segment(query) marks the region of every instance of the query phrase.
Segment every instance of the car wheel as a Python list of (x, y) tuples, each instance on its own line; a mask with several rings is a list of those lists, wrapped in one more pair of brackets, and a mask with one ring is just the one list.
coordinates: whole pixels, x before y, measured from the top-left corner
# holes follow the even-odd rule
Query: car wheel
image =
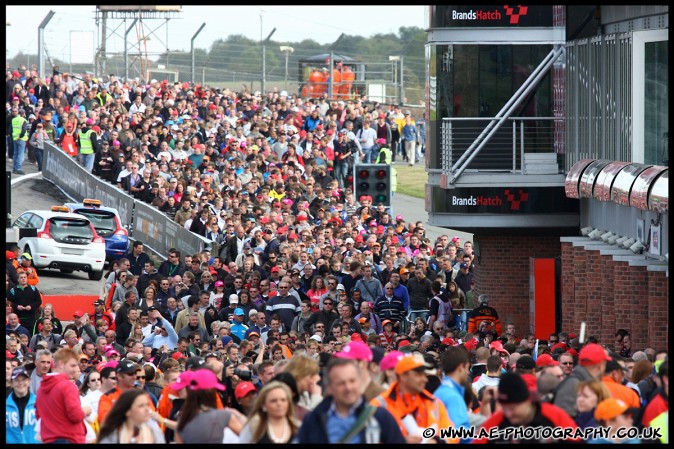
[(95, 280), (97, 281), (102, 279), (103, 275), (103, 271), (102, 270), (100, 271), (90, 271), (88, 272), (88, 276), (90, 280)]
[(60, 268), (60, 272), (65, 274), (69, 274), (73, 273), (74, 270), (72, 269), (66, 269), (62, 268), (61, 270)]

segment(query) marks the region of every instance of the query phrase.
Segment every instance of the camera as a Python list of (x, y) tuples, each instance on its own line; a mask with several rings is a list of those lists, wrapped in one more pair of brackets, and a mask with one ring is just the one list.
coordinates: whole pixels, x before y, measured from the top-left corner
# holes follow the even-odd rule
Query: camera
[(242, 381), (250, 381), (252, 378), (252, 372), (248, 370), (242, 370), (238, 368), (234, 369), (234, 374), (238, 376)]

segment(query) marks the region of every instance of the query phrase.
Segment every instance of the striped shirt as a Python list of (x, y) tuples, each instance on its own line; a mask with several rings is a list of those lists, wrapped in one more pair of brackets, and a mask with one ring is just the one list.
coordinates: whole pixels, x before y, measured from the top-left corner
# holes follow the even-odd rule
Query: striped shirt
[(269, 300), (266, 307), (267, 318), (268, 322), (271, 322), (271, 316), (279, 313), (284, 329), (291, 329), (293, 320), (301, 311), (301, 305), (299, 300), (295, 296), (291, 295), (284, 296), (278, 295)]

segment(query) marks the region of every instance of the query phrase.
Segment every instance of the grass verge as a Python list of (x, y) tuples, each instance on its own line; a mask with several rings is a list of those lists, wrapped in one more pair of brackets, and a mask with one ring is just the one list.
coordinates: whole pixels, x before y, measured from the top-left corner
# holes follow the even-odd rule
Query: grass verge
[(424, 164), (418, 163), (411, 167), (409, 165), (400, 163), (402, 164), (393, 164), (393, 165), (397, 172), (397, 193), (402, 194), (421, 199), (425, 199), (425, 185), (428, 179)]

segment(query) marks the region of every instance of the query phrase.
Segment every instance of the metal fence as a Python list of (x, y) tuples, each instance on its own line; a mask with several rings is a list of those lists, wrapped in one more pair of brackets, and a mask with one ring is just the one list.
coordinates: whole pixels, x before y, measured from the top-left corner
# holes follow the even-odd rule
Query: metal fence
[(44, 154), (43, 177), (76, 201), (81, 201), (85, 198), (91, 198), (100, 199), (103, 205), (117, 209), (123, 225), (128, 225), (131, 232), (130, 237), (137, 241), (141, 241), (150, 249), (162, 257), (167, 258), (169, 248), (176, 248), (183, 254), (195, 254), (213, 246), (211, 241), (191, 232), (178, 224), (154, 207), (136, 199), (117, 187), (110, 184), (90, 173), (61, 149), (51, 144), (46, 144)]

